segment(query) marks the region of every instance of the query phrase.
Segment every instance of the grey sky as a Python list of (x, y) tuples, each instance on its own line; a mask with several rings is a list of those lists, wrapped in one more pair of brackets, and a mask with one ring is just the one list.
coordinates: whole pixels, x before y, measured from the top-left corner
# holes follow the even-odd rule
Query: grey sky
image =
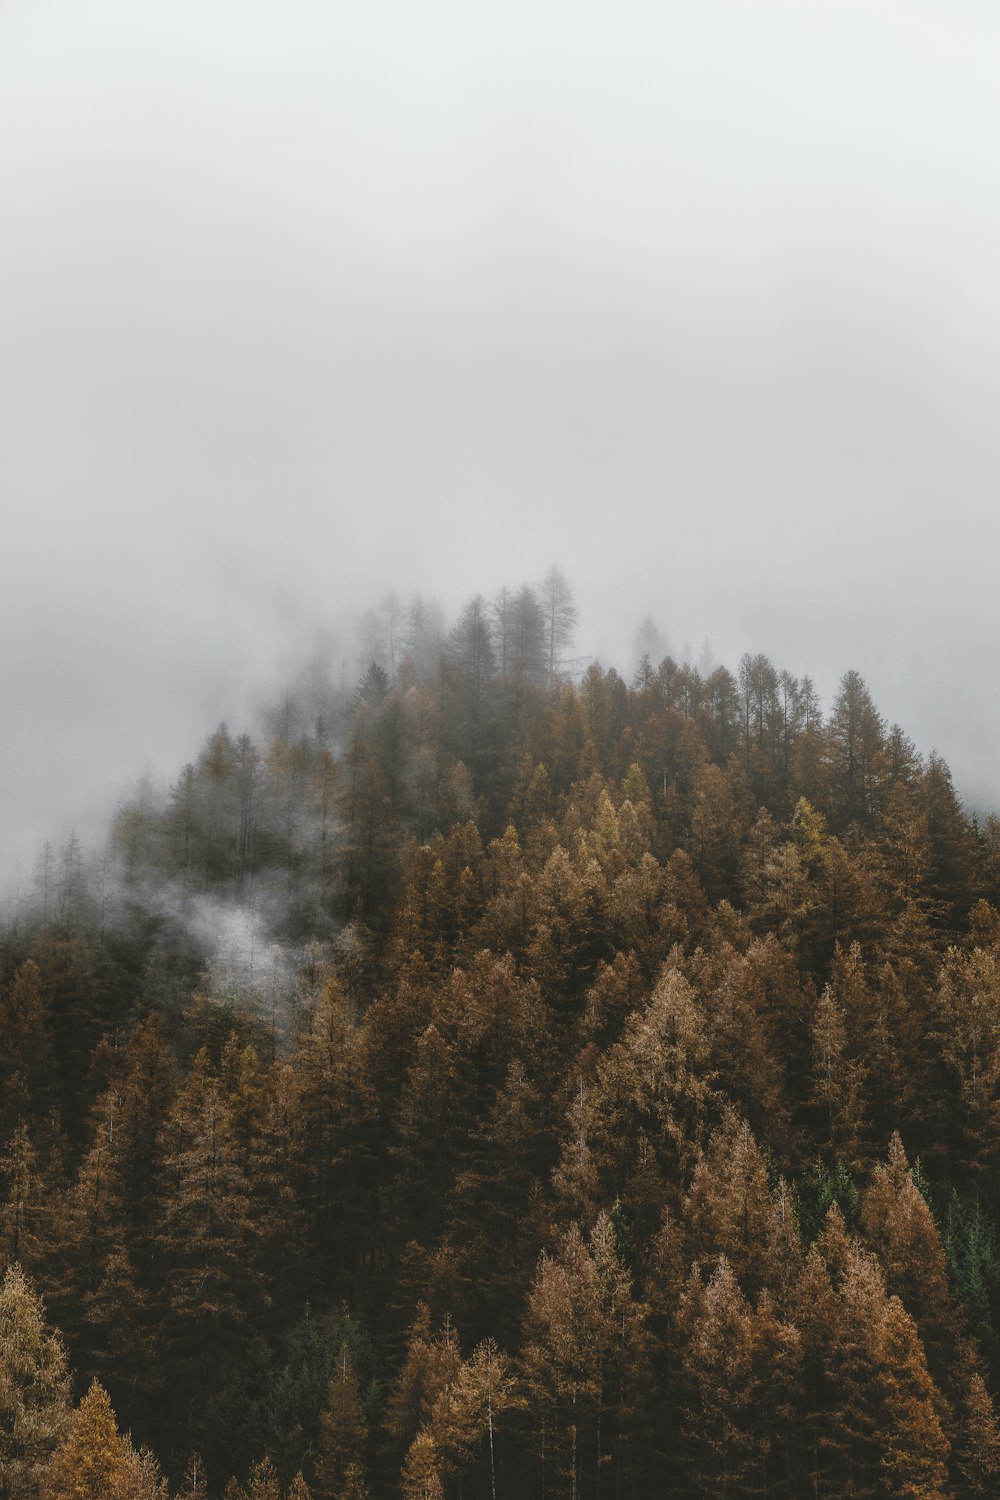
[(996, 487), (1000, 382), (1000, 13), (991, 3), (762, 0), (345, 4), (18, 0), (0, 5), (0, 703), (0, 828), (15, 854), (74, 822), (89, 835), (146, 764), (166, 777), (324, 622), (393, 588), (439, 594), (447, 603), (538, 575), (556, 558), (579, 593), (585, 647), (622, 662), (640, 616), (651, 611), (677, 645), (709, 636), (721, 660), (760, 649), (829, 692), (844, 668), (859, 667), (883, 710), (948, 758), (964, 793), (1000, 803)]

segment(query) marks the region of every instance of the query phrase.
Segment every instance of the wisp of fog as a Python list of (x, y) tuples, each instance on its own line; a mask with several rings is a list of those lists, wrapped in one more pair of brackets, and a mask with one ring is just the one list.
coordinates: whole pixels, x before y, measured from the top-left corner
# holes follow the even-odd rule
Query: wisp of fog
[(27, 870), (40, 843), (76, 827), (85, 842), (99, 840), (116, 803), (143, 773), (167, 784), (221, 718), (240, 728), (318, 648), (389, 591), (439, 598), (447, 611), (560, 563), (580, 602), (580, 653), (629, 670), (634, 632), (649, 613), (681, 654), (763, 652), (831, 695), (845, 668), (861, 670), (884, 712), (949, 761), (968, 804), (1000, 803), (1000, 706), (993, 691), (998, 377), (1000, 369), (999, 13), (976, 0), (872, 0), (868, 3), (715, 0), (345, 4), (50, 0), (5, 7), (0, 20), (0, 482), (5, 520), (0, 565), (0, 826), (6, 871)]

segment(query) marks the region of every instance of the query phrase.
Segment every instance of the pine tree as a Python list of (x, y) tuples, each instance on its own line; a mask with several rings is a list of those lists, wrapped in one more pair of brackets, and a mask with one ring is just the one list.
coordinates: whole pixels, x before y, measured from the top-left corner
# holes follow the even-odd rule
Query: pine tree
[(998, 1359), (997, 1310), (1000, 1305), (1000, 1244), (995, 1223), (981, 1203), (964, 1204), (954, 1191), (946, 1211), (943, 1240), (951, 1284), (962, 1305), (968, 1325), (990, 1367), (995, 1369)]

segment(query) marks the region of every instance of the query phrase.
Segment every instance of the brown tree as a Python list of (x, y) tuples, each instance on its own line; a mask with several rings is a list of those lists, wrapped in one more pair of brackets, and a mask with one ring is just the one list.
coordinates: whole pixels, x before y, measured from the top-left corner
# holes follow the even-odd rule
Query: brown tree
[(41, 1500), (167, 1500), (166, 1486), (150, 1456), (136, 1453), (128, 1438), (120, 1435), (110, 1400), (101, 1386), (94, 1382), (78, 1408), (69, 1430), (45, 1471), (41, 1491)]
[(63, 1341), (46, 1327), (43, 1304), (17, 1264), (8, 1268), (0, 1292), (0, 1489), (13, 1500), (36, 1496), (44, 1469), (70, 1422), (70, 1383)]
[(316, 1464), (316, 1489), (318, 1500), (341, 1500), (351, 1487), (362, 1492), (368, 1432), (357, 1379), (348, 1348), (344, 1345), (339, 1353), (337, 1369), (330, 1387), (327, 1402), (320, 1419)]

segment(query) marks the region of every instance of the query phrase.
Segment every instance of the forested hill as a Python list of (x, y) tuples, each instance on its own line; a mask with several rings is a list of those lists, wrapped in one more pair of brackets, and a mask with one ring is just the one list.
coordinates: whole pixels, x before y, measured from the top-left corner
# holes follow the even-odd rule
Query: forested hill
[(102, 855), (44, 848), (33, 891), (13, 909), (0, 942), (0, 1487), (7, 1500), (95, 1497), (254, 1500), (613, 1500), (677, 1497), (962, 1497), (1000, 1494), (1000, 981), (1000, 824), (966, 817), (944, 764), (886, 725), (859, 675), (848, 671), (825, 715), (813, 689), (758, 655), (706, 671), (644, 656), (634, 677), (573, 663), (574, 601), (555, 569), (544, 586), (471, 602), (449, 630), (427, 604), (371, 616), (364, 668), (347, 684), (337, 661), (294, 682), (259, 735), (216, 730), (163, 798), (148, 788), (120, 809)]

